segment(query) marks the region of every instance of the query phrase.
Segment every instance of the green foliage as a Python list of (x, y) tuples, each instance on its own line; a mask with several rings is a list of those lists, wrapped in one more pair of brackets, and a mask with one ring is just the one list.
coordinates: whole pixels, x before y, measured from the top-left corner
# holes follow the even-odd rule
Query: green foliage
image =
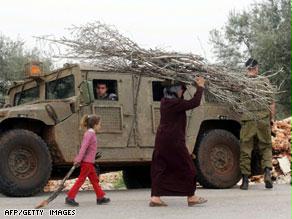
[(50, 59), (42, 57), (40, 52), (36, 47), (31, 50), (24, 50), (24, 42), (20, 40), (13, 41), (13, 40), (0, 34), (0, 80), (19, 80), (23, 79), (24, 75), (24, 65), (30, 61), (42, 61), (44, 64), (44, 70), (47, 71), (52, 67), (52, 63)]
[(277, 106), (278, 118), (282, 118), (291, 115), (291, 28), (291, 4), (290, 0), (264, 0), (263, 2), (252, 5), (250, 9), (242, 12), (236, 12), (232, 11), (229, 16), (226, 25), (219, 30), (215, 29), (210, 32), (210, 40), (213, 45), (215, 55), (219, 63), (226, 65), (242, 65), (250, 57), (257, 59), (260, 64), (260, 72), (270, 74), (283, 68), (283, 73), (277, 75), (271, 78), (271, 82), (279, 87), (284, 93), (277, 95)]
[(20, 40), (13, 40), (5, 36), (0, 34), (0, 99), (3, 99), (5, 91), (9, 85), (9, 81), (21, 80), (24, 79), (24, 65), (30, 61), (39, 61), (43, 62), (44, 67), (44, 71), (49, 71), (52, 67), (52, 63), (50, 59), (42, 57), (40, 51), (36, 48), (31, 49), (33, 50), (28, 50), (24, 48), (24, 42)]

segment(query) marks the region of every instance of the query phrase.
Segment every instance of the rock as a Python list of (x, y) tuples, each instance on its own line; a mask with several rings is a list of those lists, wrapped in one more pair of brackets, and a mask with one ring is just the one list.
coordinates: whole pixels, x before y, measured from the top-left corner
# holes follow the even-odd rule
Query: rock
[(272, 138), (273, 154), (273, 158), (272, 162), (273, 166), (273, 173), (272, 171), (273, 178), (276, 178), (277, 183), (290, 183), (291, 179), (291, 177), (289, 173), (291, 173), (291, 121), (291, 117), (280, 121), (275, 121), (272, 127)]
[(284, 156), (286, 157), (279, 158), (277, 159), (279, 163), (280, 168), (285, 175), (291, 172), (291, 164), (288, 158), (289, 157)]

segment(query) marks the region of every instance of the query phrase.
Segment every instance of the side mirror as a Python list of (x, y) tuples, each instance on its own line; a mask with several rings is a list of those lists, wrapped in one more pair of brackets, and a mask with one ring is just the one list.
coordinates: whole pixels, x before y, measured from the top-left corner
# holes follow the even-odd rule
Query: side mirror
[(93, 102), (94, 100), (93, 85), (92, 81), (88, 81), (87, 80), (83, 81), (80, 85), (80, 99), (81, 103), (85, 104), (89, 104)]

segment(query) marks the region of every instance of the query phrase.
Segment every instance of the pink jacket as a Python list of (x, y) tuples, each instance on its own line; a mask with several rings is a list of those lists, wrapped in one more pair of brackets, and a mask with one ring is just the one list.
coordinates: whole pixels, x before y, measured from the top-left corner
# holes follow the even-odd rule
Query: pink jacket
[(97, 140), (96, 135), (93, 129), (88, 129), (84, 134), (82, 143), (78, 154), (75, 158), (74, 161), (80, 163), (83, 161), (84, 162), (95, 163), (95, 158), (97, 151)]

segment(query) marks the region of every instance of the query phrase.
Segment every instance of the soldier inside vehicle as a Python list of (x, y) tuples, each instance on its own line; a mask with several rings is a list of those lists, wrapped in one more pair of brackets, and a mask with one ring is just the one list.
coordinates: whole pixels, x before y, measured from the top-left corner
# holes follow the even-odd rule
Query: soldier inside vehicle
[(117, 92), (117, 81), (113, 80), (94, 80), (93, 82), (95, 89), (95, 99), (102, 100), (108, 100), (117, 101), (118, 99)]

